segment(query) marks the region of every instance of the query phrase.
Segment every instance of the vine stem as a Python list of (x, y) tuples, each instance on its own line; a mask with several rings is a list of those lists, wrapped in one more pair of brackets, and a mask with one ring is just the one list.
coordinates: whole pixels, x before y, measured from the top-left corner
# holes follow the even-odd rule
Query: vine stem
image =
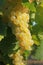
[(43, 65), (43, 60), (39, 61), (41, 60), (29, 60), (27, 61), (26, 61), (28, 65)]

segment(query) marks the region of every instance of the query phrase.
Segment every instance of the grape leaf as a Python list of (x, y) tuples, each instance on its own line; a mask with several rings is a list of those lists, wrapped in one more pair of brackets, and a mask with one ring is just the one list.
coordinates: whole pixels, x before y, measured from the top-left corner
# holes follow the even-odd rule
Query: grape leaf
[(42, 3), (40, 4), (43, 8), (43, 0), (39, 1)]
[(25, 50), (23, 54), (24, 58), (27, 60), (31, 53), (31, 51), (29, 51)]
[(30, 9), (30, 11), (35, 12), (36, 12), (36, 7), (35, 9), (34, 3), (24, 2), (22, 4)]
[(6, 35), (7, 31), (7, 27), (5, 23), (3, 21), (1, 15), (0, 17), (0, 42)]
[(7, 56), (9, 55), (2, 55), (3, 59), (3, 62), (7, 65), (13, 65), (12, 60), (12, 59)]
[(22, 0), (23, 4), (24, 3), (28, 2), (28, 0)]
[(0, 41), (5, 37), (2, 35), (0, 35)]
[[(1, 41), (0, 45), (0, 49), (3, 53), (3, 55), (10, 54), (14, 52), (14, 50), (13, 50), (16, 44), (15, 41), (16, 43), (16, 38), (12, 33), (10, 28), (8, 26), (7, 31), (7, 33), (5, 38)], [(4, 43), (4, 44), (3, 45), (3, 43)], [(6, 51), (7, 51), (7, 52), (6, 53)]]
[(43, 7), (39, 5), (40, 6), (37, 6), (36, 10), (36, 14), (35, 18), (36, 22), (40, 25), (41, 29), (43, 26)]
[(38, 60), (43, 60), (43, 34), (40, 34), (38, 35), (40, 39), (40, 45), (36, 50), (35, 55), (34, 53), (33, 58), (37, 59)]
[(38, 37), (36, 36), (38, 35), (32, 35), (33, 40), (35, 45), (40, 45), (40, 41)]

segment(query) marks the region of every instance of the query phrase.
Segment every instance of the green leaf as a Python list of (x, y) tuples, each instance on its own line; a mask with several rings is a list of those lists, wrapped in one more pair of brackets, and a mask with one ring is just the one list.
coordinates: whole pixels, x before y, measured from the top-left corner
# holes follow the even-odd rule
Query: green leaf
[(0, 35), (0, 41), (5, 37), (2, 35)]
[(4, 6), (2, 7), (4, 7), (5, 3), (6, 5), (7, 0), (0, 0), (0, 7)]
[(38, 35), (32, 35), (33, 40), (35, 45), (40, 45), (40, 41), (38, 37), (36, 36)]
[(27, 60), (31, 53), (31, 51), (29, 51), (25, 50), (23, 55), (26, 60)]
[(35, 55), (34, 53), (33, 58), (37, 59), (38, 60), (43, 60), (43, 34), (40, 34), (38, 35), (40, 39), (40, 45), (36, 50)]
[(28, 0), (22, 0), (23, 4), (24, 3), (28, 2)]
[(43, 8), (43, 0), (39, 1), (42, 3), (40, 4)]
[(39, 5), (40, 6), (37, 6), (36, 10), (36, 14), (35, 18), (36, 22), (40, 25), (41, 28), (43, 28), (43, 7)]
[(7, 30), (7, 26), (3, 21), (2, 17), (0, 15), (0, 41), (6, 36)]
[[(14, 53), (16, 51), (12, 50), (15, 48), (16, 44), (17, 41), (15, 36), (12, 34), (11, 30), (12, 29), (8, 27), (6, 37), (1, 41), (0, 45), (0, 49), (3, 53), (3, 55), (10, 54)], [(7, 51), (7, 52), (6, 53), (6, 51)]]
[(32, 4), (29, 4), (30, 11), (35, 12), (36, 12), (36, 9), (34, 3), (30, 3)]
[(25, 2), (21, 3), (26, 7), (27, 7), (31, 10), (29, 11), (36, 12), (36, 7), (35, 9), (34, 3)]
[(2, 55), (3, 59), (3, 62), (7, 65), (13, 65), (12, 60), (12, 59), (7, 56), (9, 55)]
[(16, 44), (14, 48), (13, 49), (15, 52), (18, 48), (19, 50), (19, 42), (18, 41), (14, 44)]

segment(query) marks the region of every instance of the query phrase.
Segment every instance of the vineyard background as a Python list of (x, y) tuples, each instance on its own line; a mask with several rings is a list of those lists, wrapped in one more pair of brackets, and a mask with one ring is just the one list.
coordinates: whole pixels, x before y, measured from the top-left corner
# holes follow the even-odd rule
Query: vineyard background
[(34, 42), (33, 47), (32, 45), (32, 50), (31, 51), (29, 50), (25, 50), (23, 54), (23, 56), (25, 60), (25, 63), (26, 61), (28, 65), (43, 65), (43, 0), (19, 0), (21, 1), (17, 0), (0, 0), (0, 65), (5, 65), (3, 64), (8, 65), (14, 65), (12, 63), (12, 59), (8, 56), (10, 56), (10, 54), (16, 53), (20, 48), (18, 44), (19, 43), (17, 39), (16, 40), (16, 36), (12, 33), (12, 28), (10, 27), (11, 25), (9, 22), (11, 21), (9, 16), (10, 12), (11, 14), (12, 8), (15, 8), (17, 3), (21, 3), (19, 2), (22, 1), (22, 5), (26, 7), (27, 9), (28, 7), (29, 13), (28, 12), (30, 19), (29, 20), (29, 24), (28, 22), (29, 28), (27, 29), (29, 29), (32, 36), (32, 38)]

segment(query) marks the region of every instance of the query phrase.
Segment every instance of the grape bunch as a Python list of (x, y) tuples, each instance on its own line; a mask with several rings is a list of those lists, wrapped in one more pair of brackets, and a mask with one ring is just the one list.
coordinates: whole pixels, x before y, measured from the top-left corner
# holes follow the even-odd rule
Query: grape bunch
[(13, 54), (12, 58), (13, 60), (13, 64), (16, 65), (25, 65), (25, 63), (22, 55), (21, 54), (21, 50), (18, 50), (15, 54)]
[[(22, 49), (27, 50), (31, 50), (31, 46), (33, 45), (33, 42), (30, 31), (28, 28), (30, 27), (28, 26), (29, 20), (29, 15), (27, 11), (26, 12), (26, 8), (24, 8), (24, 7), (20, 5), (21, 6), (16, 6), (15, 10), (12, 14), (11, 12), (11, 18), (10, 16), (12, 23), (11, 21), (12, 24), (11, 29), (12, 27), (12, 32), (16, 37), (19, 42), (19, 45)], [(16, 10), (17, 10), (17, 11), (16, 12)]]
[(29, 17), (30, 19), (29, 14), (28, 8), (25, 7), (20, 4), (17, 4), (16, 6), (11, 13), (10, 17), (11, 23), (10, 21), (12, 32), (16, 37), (19, 42), (18, 44), (20, 48), (20, 50), (19, 50), (14, 54), (10, 57), (13, 58), (13, 64), (16, 65), (25, 65), (25, 63), (23, 61), (23, 55), (22, 57), (23, 51), (21, 54), (20, 51), (24, 50), (22, 51), (28, 50), (32, 50), (32, 48), (31, 48), (34, 43), (32, 39), (32, 38), (29, 28)]

